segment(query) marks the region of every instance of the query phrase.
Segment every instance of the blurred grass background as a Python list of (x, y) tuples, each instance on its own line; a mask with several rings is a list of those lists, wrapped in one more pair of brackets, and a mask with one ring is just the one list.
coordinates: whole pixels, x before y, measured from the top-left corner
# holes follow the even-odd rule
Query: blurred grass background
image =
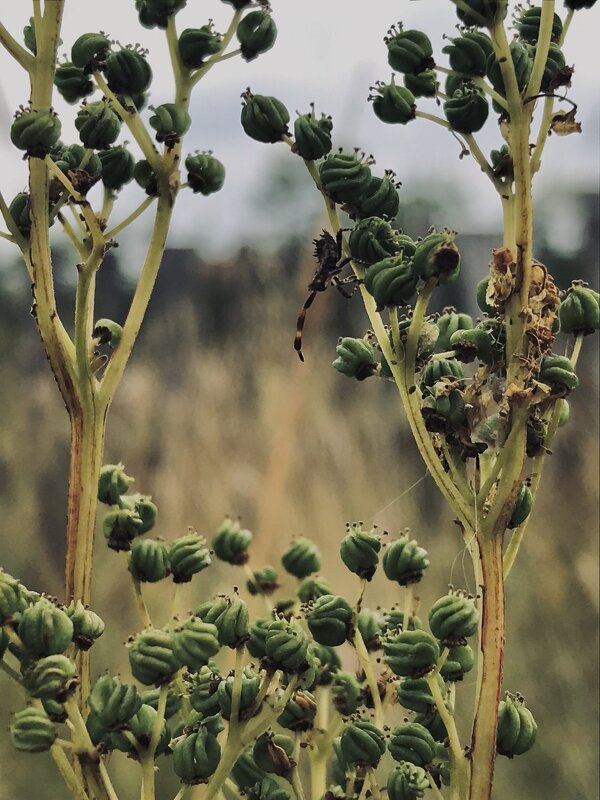
[[(192, 250), (168, 250), (143, 333), (110, 413), (105, 462), (123, 461), (137, 491), (152, 494), (160, 509), (156, 533), (170, 539), (183, 534), (190, 525), (209, 537), (228, 512), (255, 532), (251, 565), (277, 564), (292, 535), (303, 534), (317, 541), (323, 554), (323, 571), (336, 590), (354, 597), (354, 588), (336, 553), (347, 521), (361, 520), (396, 534), (407, 525), (429, 551), (432, 565), (420, 590), (423, 611), (452, 584), (475, 590), (459, 533), (423, 465), (404, 423), (394, 385), (373, 379), (359, 385), (330, 368), (338, 335), (362, 335), (366, 321), (358, 299), (348, 303), (332, 291), (318, 297), (309, 313), (305, 331), (306, 364), (301, 366), (292, 348), (296, 314), (313, 270), (310, 239), (317, 234), (293, 225), (289, 238), (261, 251), (243, 246), (226, 262), (208, 263)], [(505, 689), (523, 692), (539, 723), (538, 743), (530, 753), (511, 762), (498, 759), (496, 798), (588, 800), (597, 796), (598, 666), (598, 397), (597, 342), (589, 337), (580, 362), (581, 387), (571, 396), (572, 421), (559, 435), (521, 553), (508, 584)], [(0, 564), (31, 587), (61, 596), (69, 426), (29, 313), (30, 296), (21, 265), (6, 263), (0, 294), (0, 402), (4, 423), (0, 428), (0, 514), (3, 536)], [(93, 650), (95, 672), (106, 663), (127, 675), (126, 650), (117, 648), (138, 626), (123, 556), (107, 550), (101, 537), (97, 541), (93, 608), (108, 622), (108, 631)], [(0, 798), (59, 800), (68, 797), (47, 756), (25, 756), (10, 749), (3, 735), (0, 746)], [(538, 255), (565, 288), (573, 277), (594, 280), (596, 196), (576, 197), (584, 219), (581, 236), (562, 252), (551, 251), (540, 228)], [(463, 280), (440, 294), (439, 308), (450, 303), (476, 314), (472, 293), (498, 239), (493, 235), (459, 237), (464, 263)], [(132, 286), (113, 253), (100, 274), (97, 315), (123, 320)], [(192, 608), (209, 595), (244, 583), (240, 571), (217, 564), (188, 587), (184, 607)], [(444, 225), (443, 209), (423, 195), (406, 200), (400, 222), (416, 237), (434, 223)], [(58, 303), (67, 316), (72, 299), (71, 255), (56, 252)], [(389, 605), (398, 600), (391, 585), (376, 578), (367, 591), (366, 606)], [(134, 797), (127, 777), (138, 768), (119, 754), (113, 760), (123, 797)], [(0, 675), (1, 723), (4, 732), (18, 703)], [(161, 622), (166, 605), (160, 586), (149, 588), (149, 604)], [(473, 680), (458, 686), (458, 701), (470, 714)], [(171, 798), (176, 788), (164, 775), (160, 797)]]

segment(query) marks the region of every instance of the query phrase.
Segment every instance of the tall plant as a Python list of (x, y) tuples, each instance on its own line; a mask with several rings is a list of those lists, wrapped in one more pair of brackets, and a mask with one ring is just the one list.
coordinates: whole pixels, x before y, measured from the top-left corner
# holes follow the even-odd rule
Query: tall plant
[[(291, 136), (288, 111), (279, 99), (245, 92), (241, 121), (246, 134), (261, 142), (285, 142), (303, 161), (324, 198), (330, 229), (315, 241), (317, 267), (298, 321), (295, 347), (302, 357), (302, 330), (313, 299), (331, 283), (362, 296), (371, 329), (362, 339), (341, 339), (334, 367), (359, 381), (375, 375), (394, 382), (421, 455), (459, 523), (480, 591), (475, 599), (459, 589), (442, 596), (428, 612), (429, 633), (416, 616), (412, 589), (429, 565), (428, 555), (406, 531), (390, 541), (358, 524), (348, 528), (340, 546), (340, 559), (357, 580), (351, 599), (336, 595), (321, 576), (319, 550), (307, 539), (294, 540), (282, 559), (284, 570), (299, 581), (293, 599), (277, 597), (278, 571), (247, 564), (252, 534), (228, 518), (212, 539), (213, 552), (194, 531), (169, 543), (148, 537), (158, 513), (150, 496), (128, 493), (132, 481), (121, 465), (102, 465), (106, 416), (141, 326), (162, 257), (177, 195), (184, 188), (207, 195), (221, 188), (225, 168), (210, 152), (188, 155), (182, 184), (183, 138), (190, 125), (189, 104), (193, 87), (219, 62), (237, 55), (249, 61), (272, 47), (277, 31), (268, 5), (235, 0), (229, 29), (220, 35), (211, 23), (177, 32), (176, 17), (186, 0), (135, 0), (141, 25), (165, 30), (175, 82), (174, 100), (144, 112), (153, 74), (145, 50), (117, 45), (102, 33), (85, 33), (72, 44), (70, 62), (55, 63), (64, 2), (35, 0), (22, 45), (0, 24), (0, 41), (30, 77), (30, 102), (16, 113), (10, 139), (28, 160), (29, 188), (8, 203), (0, 196), (6, 238), (20, 248), (33, 286), (35, 319), (71, 422), (65, 603), (29, 590), (16, 578), (0, 572), (0, 667), (25, 698), (11, 724), (13, 746), (28, 753), (49, 750), (74, 798), (116, 800), (107, 756), (122, 750), (139, 763), (141, 800), (154, 799), (156, 758), (166, 755), (180, 784), (179, 800), (196, 784), (206, 800), (225, 790), (263, 800), (310, 798), (379, 795), (384, 780), (391, 800), (432, 796), (469, 800), (491, 798), (496, 752), (510, 757), (527, 752), (535, 740), (536, 722), (518, 693), (501, 700), (504, 641), (504, 586), (525, 531), (548, 449), (569, 412), (565, 396), (578, 385), (575, 367), (583, 338), (600, 327), (599, 295), (577, 280), (562, 298), (547, 268), (533, 256), (532, 186), (549, 131), (562, 135), (578, 131), (574, 107), (555, 109), (572, 76), (561, 50), (574, 10), (594, 4), (570, 0), (562, 22), (552, 0), (517, 11), (515, 39), (508, 41), (506, 0), (453, 0), (462, 28), (444, 49), (450, 67), (439, 67), (426, 34), (396, 25), (385, 38), (390, 66), (404, 81), (375, 84), (370, 100), (383, 122), (405, 124), (419, 116), (449, 129), (499, 192), (505, 231), (476, 294), (483, 317), (478, 323), (453, 309), (428, 317), (429, 299), (461, 274), (456, 232), (445, 229), (416, 238), (393, 227), (399, 201), (393, 174), (373, 176), (371, 160), (357, 152), (332, 152), (332, 118), (311, 111), (297, 117)], [(101, 525), (109, 548), (125, 555), (143, 630), (127, 643), (132, 676), (143, 689), (105, 673), (91, 684), (89, 651), (105, 624), (89, 607), (97, 501), (109, 506)], [(156, 208), (147, 254), (124, 324), (94, 317), (95, 278), (116, 236), (152, 206)], [(144, 599), (148, 584), (185, 584), (210, 565), (212, 556), (245, 571), (247, 591), (264, 599), (265, 616), (250, 623), (247, 605), (237, 592), (201, 602), (190, 616), (173, 612), (161, 627), (151, 618)], [(49, 227), (58, 222), (78, 259), (74, 322), (68, 326), (56, 310)], [(461, 742), (455, 720), (456, 684), (478, 662), (471, 742)], [(381, 553), (384, 577), (401, 587), (401, 607), (375, 613), (363, 607), (365, 589), (378, 571)], [(61, 123), (51, 104), (54, 87), (70, 104), (84, 100), (75, 118), (80, 144), (61, 143)], [(147, 195), (133, 212), (115, 226), (109, 223), (119, 190), (134, 178)], [(491, 101), (504, 142), (487, 159), (473, 136), (487, 123)], [(420, 97), (443, 102), (444, 118), (422, 110)], [(142, 154), (138, 161), (118, 139), (124, 126)], [(575, 339), (562, 356), (553, 352), (559, 331)], [(348, 647), (359, 668), (343, 670), (339, 647)], [(350, 216), (350, 235), (341, 227), (340, 211)], [(101, 181), (103, 196), (94, 204), (92, 187)], [(478, 636), (479, 658), (466, 641)], [(398, 722), (397, 702), (411, 717)]]

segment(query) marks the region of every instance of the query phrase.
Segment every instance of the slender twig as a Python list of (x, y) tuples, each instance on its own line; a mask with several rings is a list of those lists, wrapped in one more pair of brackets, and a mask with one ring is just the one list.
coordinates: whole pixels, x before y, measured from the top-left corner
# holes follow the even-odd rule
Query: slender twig
[(244, 12), (240, 9), (235, 11), (233, 15), (230, 23), (221, 41), (221, 45), (219, 51), (212, 56), (195, 72), (191, 75), (191, 87), (195, 86), (206, 74), (210, 70), (218, 63), (224, 59), (224, 53), (235, 33), (239, 22)]
[(157, 198), (154, 196), (148, 196), (140, 203), (136, 209), (132, 212), (120, 223), (108, 231), (104, 235), (106, 240), (110, 240), (136, 220)]
[(76, 800), (89, 800), (89, 796), (73, 768), (60, 743), (57, 739), (50, 749), (51, 755), (66, 785)]
[(4, 25), (0, 21), (0, 42), (11, 56), (20, 64), (20, 66), (28, 72), (31, 72), (34, 63), (34, 59), (33, 55), (20, 45), (8, 31)]

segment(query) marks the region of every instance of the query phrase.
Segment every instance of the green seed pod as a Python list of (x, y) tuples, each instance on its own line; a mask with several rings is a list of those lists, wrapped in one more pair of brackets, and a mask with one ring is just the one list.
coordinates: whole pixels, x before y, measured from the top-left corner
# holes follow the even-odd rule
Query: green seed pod
[(372, 89), (377, 93), (367, 98), (372, 102), (375, 115), (382, 121), (389, 124), (406, 124), (416, 117), (416, 110), (415, 95), (406, 87), (401, 87), (396, 85), (393, 76), (389, 84), (378, 82)]
[(185, 583), (190, 581), (194, 575), (211, 565), (210, 553), (206, 546), (206, 539), (193, 531), (186, 535), (174, 540), (171, 544), (169, 554), (170, 570), (174, 583)]
[(388, 63), (395, 71), (416, 75), (434, 66), (432, 45), (426, 34), (417, 30), (403, 30), (401, 25), (397, 28), (392, 28), (384, 40), (388, 50)]
[(567, 334), (572, 334), (576, 336), (580, 334), (588, 335), (600, 329), (600, 295), (592, 289), (581, 282), (574, 281), (568, 291), (559, 308), (559, 315), (561, 330)]
[(202, 667), (187, 678), (189, 685), (189, 695), (190, 703), (193, 709), (204, 716), (210, 716), (219, 712), (219, 707), (217, 695), (217, 691), (219, 684), (222, 679), (218, 673), (209, 665)]
[(302, 580), (298, 587), (297, 592), (298, 597), (302, 603), (308, 603), (315, 600), (320, 597), (327, 594), (332, 594), (332, 590), (328, 582), (323, 578), (319, 576), (311, 576)]
[(313, 637), (318, 643), (334, 647), (343, 644), (349, 634), (353, 613), (351, 607), (343, 597), (332, 595), (324, 595), (316, 600), (307, 615), (307, 623)]
[(24, 237), (28, 238), (30, 233), (31, 226), (30, 209), (30, 195), (26, 192), (20, 192), (14, 197), (9, 206), (9, 212), (15, 224), (19, 231)]
[(260, 142), (267, 143), (272, 143), (280, 141), (283, 135), (288, 133), (289, 112), (283, 103), (274, 97), (259, 95), (253, 95), (249, 89), (242, 95), (244, 102), (241, 114), (242, 127), (248, 136)]
[(316, 715), (317, 707), (313, 695), (306, 691), (296, 691), (277, 720), (278, 724), (287, 729), (296, 732), (302, 732), (312, 729)]
[(66, 613), (47, 599), (43, 597), (23, 611), (18, 628), (20, 638), (30, 655), (36, 658), (63, 653), (71, 643), (74, 631), (72, 621)]
[(96, 640), (104, 633), (105, 625), (102, 619), (88, 608), (86, 608), (80, 600), (72, 600), (68, 607), (65, 608), (65, 612), (69, 617), (73, 625), (73, 641), (80, 650), (89, 650)]
[(154, 113), (149, 119), (149, 124), (156, 132), (156, 141), (160, 143), (165, 142), (169, 150), (179, 141), (180, 137), (188, 131), (191, 124), (191, 118), (187, 110), (174, 103), (165, 103), (153, 109)]
[(163, 29), (167, 29), (169, 18), (175, 14), (186, 5), (187, 0), (136, 0), (136, 8), (141, 25), (146, 28), (152, 28), (157, 27)]
[(22, 612), (28, 607), (29, 603), (27, 596), (27, 591), (21, 582), (11, 576), (0, 568), (0, 624), (3, 625), (11, 622), (19, 618)]
[(106, 465), (101, 468), (100, 473), (98, 491), (98, 500), (103, 503), (111, 505), (118, 505), (120, 497), (126, 493), (131, 483), (134, 479), (124, 473), (124, 465), (120, 464), (114, 465)]
[(386, 749), (384, 734), (372, 723), (364, 719), (359, 720), (344, 727), (341, 737), (340, 747), (344, 758), (349, 765), (372, 768), (377, 766)]
[(142, 523), (138, 530), (138, 535), (144, 534), (151, 530), (155, 526), (158, 512), (157, 506), (153, 503), (150, 496), (137, 493), (120, 497), (120, 504), (122, 509), (127, 509), (133, 512), (140, 519)]
[(222, 35), (215, 31), (212, 22), (199, 28), (185, 28), (179, 37), (178, 44), (180, 56), (183, 63), (188, 69), (196, 69), (202, 66), (207, 58), (219, 52), (222, 44)]
[[(535, 44), (539, 37), (542, 10), (542, 6), (531, 6), (533, 7), (523, 8), (516, 22), (516, 27), (520, 38), (524, 41), (530, 44)], [(553, 18), (551, 38), (551, 42), (558, 42), (562, 32), (562, 23), (558, 15), (554, 13)]]
[(405, 762), (390, 772), (387, 781), (387, 795), (390, 800), (421, 800), (429, 787), (429, 780), (426, 772), (421, 767)]
[(461, 427), (465, 421), (466, 413), (465, 401), (462, 393), (457, 388), (446, 393), (435, 396), (429, 395), (423, 400), (422, 412), (427, 430), (431, 432), (448, 433)]
[(118, 678), (105, 675), (97, 679), (92, 688), (88, 701), (89, 708), (96, 717), (101, 726), (108, 731), (120, 729), (138, 712), (142, 705), (142, 700), (135, 686), (128, 684), (123, 684)]
[[(514, 178), (514, 167), (512, 158), (509, 149), (507, 145), (502, 145), (499, 150), (492, 150), (490, 154), (490, 159), (493, 169), (494, 178), (503, 178), (508, 181), (512, 182)], [(485, 278), (478, 286), (477, 295), (477, 302), (481, 310), (491, 315), (495, 314), (495, 307), (488, 305), (486, 296), (489, 278)], [(481, 289), (483, 284), (485, 284), (485, 289)], [(482, 295), (479, 294), (483, 291)]]
[(188, 172), (187, 177), (188, 184), (194, 193), (200, 193), (207, 196), (221, 189), (224, 183), (225, 175), (225, 167), (218, 159), (214, 158), (210, 152), (206, 152), (188, 156), (185, 161), (185, 166)]
[(420, 618), (414, 615), (409, 615), (408, 626), (405, 625), (404, 617), (405, 619), (404, 611), (397, 608), (392, 608), (389, 610), (385, 611), (383, 618), (384, 631), (396, 633), (406, 629), (411, 630), (419, 630), (424, 629)]
[(257, 765), (251, 752), (247, 751), (239, 756), (232, 769), (231, 776), (234, 781), (240, 790), (247, 790), (261, 781), (265, 777), (265, 773)]
[(381, 644), (380, 635), (384, 628), (384, 621), (380, 614), (374, 612), (367, 609), (362, 609), (357, 616), (356, 624), (367, 649), (370, 652), (375, 651), (381, 648)]
[(416, 98), (421, 97), (435, 97), (439, 87), (436, 70), (425, 70), (417, 75), (407, 74), (403, 76), (404, 87)]
[[(414, 717), (413, 721), (428, 729), (436, 742), (444, 742), (447, 738), (447, 731), (445, 725), (440, 716), (438, 711), (431, 707), (427, 712), (419, 713)], [(443, 681), (440, 680), (443, 687)]]
[(370, 266), (365, 274), (364, 283), (365, 288), (375, 299), (379, 308), (401, 306), (409, 304), (416, 292), (418, 277), (414, 269), (412, 261), (407, 260), (403, 253), (383, 259)]
[(436, 349), (441, 353), (451, 349), (450, 344), (450, 338), (455, 331), (470, 330), (473, 326), (473, 319), (467, 314), (457, 313), (456, 309), (451, 306), (447, 307), (437, 321), (437, 325), (440, 333), (438, 337)]
[[(36, 56), (37, 50), (35, 32), (35, 24), (34, 17), (30, 17), (28, 25), (24, 26), (23, 31), (23, 38), (25, 46)], [(62, 40), (59, 40), (59, 44), (62, 44)]]
[(248, 548), (252, 540), (252, 533), (246, 529), (241, 529), (239, 522), (227, 517), (213, 538), (212, 545), (215, 555), (221, 560), (233, 565), (243, 565), (248, 559)]
[(80, 36), (73, 45), (71, 51), (71, 61), (77, 67), (82, 69), (87, 73), (91, 73), (99, 69), (103, 69), (110, 49), (110, 41), (103, 33), (87, 33)]
[(465, 376), (460, 362), (452, 359), (441, 359), (441, 358), (429, 362), (423, 370), (421, 377), (421, 390), (424, 395), (429, 394), (435, 396), (434, 388), (436, 383), (446, 378), (460, 380)]
[(196, 617), (191, 617), (183, 623), (183, 625), (175, 630), (174, 645), (174, 651), (181, 664), (188, 667), (193, 671), (207, 665), (210, 659), (217, 654), (220, 648), (218, 636), (218, 628), (213, 624), (201, 620)]
[(458, 249), (454, 243), (455, 233), (448, 230), (441, 232), (433, 230), (430, 234), (418, 243), (413, 258), (414, 271), (422, 280), (426, 281), (433, 277), (437, 278), (439, 284), (444, 284), (456, 280), (460, 271), (460, 257)]
[(246, 603), (237, 596), (229, 597), (221, 596), (214, 600), (203, 603), (197, 610), (196, 614), (203, 622), (210, 623), (216, 626), (218, 633), (218, 640), (220, 644), (235, 649), (249, 637), (249, 615)]
[(145, 685), (160, 685), (170, 682), (177, 671), (183, 666), (176, 652), (176, 634), (165, 630), (157, 629), (149, 629), (141, 633), (128, 644), (128, 652), (131, 671), (135, 678)]
[(265, 619), (259, 619), (250, 626), (249, 637), (247, 644), (247, 649), (254, 658), (264, 659), (266, 655), (265, 643), (267, 630), (269, 626), (274, 620), (267, 618)]
[(388, 171), (383, 178), (373, 177), (358, 202), (357, 206), (360, 217), (385, 217), (391, 219), (395, 218), (398, 213), (399, 205), (398, 185), (394, 180), (394, 173)]
[(567, 357), (552, 354), (543, 357), (540, 368), (539, 380), (551, 386), (553, 392), (558, 392), (567, 393), (578, 386), (579, 380), (574, 370), (572, 363)]
[[(135, 715), (130, 719), (127, 727), (138, 743), (143, 748), (147, 748), (150, 743), (157, 712), (152, 706), (143, 704)], [(113, 748), (120, 751), (137, 755), (137, 750), (130, 738), (117, 731), (110, 734), (110, 743)], [(166, 752), (169, 745), (171, 735), (165, 720), (163, 719), (156, 748), (156, 756)]]
[(405, 761), (422, 767), (431, 763), (435, 755), (436, 743), (429, 731), (418, 723), (406, 722), (397, 726), (392, 730), (388, 747), (391, 755), (396, 761), (401, 762)]
[(54, 83), (58, 91), (65, 101), (72, 104), (79, 101), (93, 93), (95, 88), (87, 73), (82, 69), (69, 62), (65, 62), (58, 65), (55, 72)]
[(248, 789), (247, 794), (248, 800), (290, 800), (290, 795), (281, 785), (271, 778), (265, 777), (258, 783)]
[[(248, 666), (242, 674), (239, 710), (239, 719), (243, 721), (252, 717), (259, 709), (254, 707), (260, 689), (261, 681), (261, 677)], [(233, 674), (220, 682), (217, 691), (217, 697), (219, 704), (220, 710), (224, 718), (228, 720), (231, 719), (233, 686), (235, 678)]]
[(507, 527), (511, 529), (518, 527), (526, 520), (531, 511), (533, 503), (533, 498), (529, 487), (525, 482), (519, 490), (513, 511)]
[(266, 630), (265, 639), (265, 649), (266, 657), (274, 669), (280, 669), (288, 673), (302, 672), (306, 668), (308, 648), (308, 639), (300, 626), (295, 620), (289, 621), (278, 619), (270, 623)]
[(475, 657), (472, 648), (468, 645), (461, 645), (450, 648), (448, 656), (441, 669), (441, 674), (446, 681), (454, 682), (462, 680), (465, 674), (471, 671), (475, 662)]
[(332, 366), (341, 373), (351, 378), (355, 378), (360, 382), (376, 373), (377, 363), (375, 359), (375, 351), (369, 342), (364, 339), (360, 339), (349, 337), (343, 337), (339, 341), (336, 347), (337, 358), (332, 362)]
[(50, 108), (38, 108), (34, 109), (26, 109), (18, 112), (11, 126), (10, 135), (11, 141), (18, 149), (26, 151), (27, 156), (44, 158), (52, 146), (58, 142), (61, 130), (61, 123), (55, 112)]
[(310, 112), (297, 117), (294, 124), (294, 132), (295, 142), (291, 150), (306, 160), (315, 160), (326, 156), (331, 150), (332, 146), (331, 133), (333, 125), (332, 118), (323, 114), (317, 120), (313, 105)]
[(42, 701), (42, 703), (44, 710), (52, 722), (59, 724), (66, 722), (68, 715), (64, 705), (53, 699), (47, 699)]
[(349, 530), (340, 544), (340, 557), (347, 568), (360, 577), (370, 581), (375, 573), (379, 558), (379, 552), (381, 548), (381, 540), (371, 532), (363, 531), (359, 525), (353, 525)]
[[(510, 50), (515, 71), (519, 90), (523, 91), (527, 85), (531, 74), (533, 63), (532, 54), (529, 48), (517, 40), (514, 40), (510, 45)], [(505, 97), (505, 90), (500, 65), (494, 53), (489, 56), (487, 64), (487, 75), (494, 89)]]
[(309, 656), (313, 656), (317, 660), (319, 664), (318, 668), (317, 683), (323, 686), (331, 684), (335, 676), (341, 667), (341, 661), (335, 649), (327, 646), (315, 643), (309, 646)]
[(253, 0), (223, 0), (221, 1), (227, 3), (232, 6), (237, 10), (242, 9), (252, 4)]
[(500, 702), (498, 716), (497, 742), (496, 746), (499, 754), (512, 758), (516, 755), (520, 755), (530, 750), (535, 742), (537, 731), (537, 725), (530, 710), (524, 704), (523, 698), (519, 695), (514, 696), (507, 692), (505, 700)]
[(450, 68), (456, 72), (475, 77), (483, 77), (486, 73), (487, 61), (493, 50), (493, 45), (490, 37), (480, 31), (467, 31), (457, 38), (451, 39), (451, 44), (445, 46), (441, 51), (449, 56)]
[(434, 636), (442, 641), (443, 645), (449, 647), (466, 644), (466, 638), (475, 635), (478, 629), (479, 615), (474, 600), (462, 592), (455, 592), (451, 591), (434, 603), (429, 613), (429, 625)]
[(272, 566), (266, 566), (253, 572), (253, 579), (246, 582), (247, 589), (251, 595), (271, 595), (280, 586), (277, 582), (278, 578), (277, 572)]
[(491, 337), (489, 331), (479, 326), (472, 329), (461, 329), (452, 334), (450, 338), (449, 347), (456, 351), (456, 357), (463, 362), (468, 363), (477, 358), (484, 363), (490, 366), (500, 362), (503, 354), (495, 347)]
[(125, 47), (110, 53), (106, 60), (105, 73), (105, 79), (113, 92), (130, 96), (146, 92), (152, 82), (152, 70), (143, 52), (135, 49)]
[[(169, 719), (175, 715), (180, 710), (182, 703), (181, 697), (175, 690), (168, 689), (167, 700), (165, 711), (165, 719)], [(150, 706), (156, 710), (158, 710), (158, 705), (160, 692), (159, 688), (145, 690), (140, 696), (143, 704)]]
[[(435, 706), (435, 702), (428, 683), (425, 678), (405, 678), (398, 684), (397, 693), (398, 701), (405, 709), (414, 711), (424, 714), (430, 713)], [(443, 679), (438, 674), (436, 681), (443, 697), (445, 693), (445, 687)]]
[(88, 157), (85, 148), (77, 143), (66, 147), (61, 147), (58, 152), (52, 152), (51, 156), (60, 170), (68, 176), (76, 189), (82, 194), (86, 194), (90, 187), (95, 184), (100, 177), (102, 170), (102, 163), (98, 155), (93, 153)]
[(134, 538), (141, 533), (143, 522), (133, 509), (126, 508), (124, 509), (116, 509), (108, 512), (104, 518), (102, 525), (104, 535), (110, 548), (116, 551), (129, 551)]
[[(562, 86), (571, 86), (572, 68), (566, 66), (566, 61), (563, 53), (557, 44), (550, 43), (548, 54), (540, 86), (541, 92), (552, 92)], [(536, 48), (534, 46), (534, 58)]]
[(2, 660), (8, 648), (9, 640), (8, 635), (4, 628), (0, 628), (0, 660)]
[(306, 538), (301, 537), (294, 540), (291, 546), (282, 557), (282, 563), (285, 570), (290, 574), (298, 578), (302, 579), (319, 570), (321, 565), (321, 559), (319, 551), (315, 544)]
[(332, 785), (341, 787), (345, 786), (348, 774), (351, 768), (346, 763), (341, 751), (341, 737), (336, 737), (333, 741), (333, 749), (330, 767), (330, 778)]
[(329, 154), (319, 166), (319, 175), (322, 188), (336, 203), (346, 203), (359, 204), (366, 192), (372, 177), (369, 163), (355, 153), (340, 152)]
[(342, 716), (346, 717), (355, 713), (363, 702), (363, 687), (355, 674), (339, 670), (335, 675), (332, 686), (332, 701), (335, 708)]
[(526, 430), (526, 455), (530, 458), (534, 458), (546, 452), (544, 444), (547, 428), (542, 419), (532, 417), (527, 421)]
[(10, 727), (10, 735), (11, 743), (15, 749), (25, 752), (36, 753), (47, 751), (54, 743), (58, 735), (54, 724), (42, 709), (28, 707), (16, 713)]
[(506, 5), (498, 0), (465, 0), (465, 4), (469, 7), (470, 11), (466, 11), (462, 8), (456, 8), (456, 12), (460, 20), (467, 26), (485, 27), (492, 27), (494, 23), (501, 21), (506, 15), (507, 10)]
[(265, 772), (276, 774), (286, 779), (290, 776), (295, 763), (292, 759), (294, 748), (294, 741), (291, 737), (284, 734), (276, 734), (268, 731), (256, 740), (253, 750), (253, 758), (258, 767)]
[(105, 187), (113, 191), (118, 191), (133, 179), (135, 160), (129, 150), (122, 146), (117, 146), (102, 151), (98, 154), (102, 165), (102, 181)]
[(558, 427), (562, 427), (566, 425), (569, 421), (570, 417), (570, 408), (569, 404), (567, 400), (563, 398), (558, 400), (557, 403), (559, 407), (559, 416)]
[(113, 111), (110, 104), (104, 100), (96, 102), (89, 103), (80, 109), (75, 120), (75, 126), (79, 132), (80, 139), (84, 147), (100, 150), (106, 149), (116, 141), (121, 129), (121, 121), (117, 114)]
[(169, 550), (166, 544), (161, 540), (137, 539), (132, 544), (129, 565), (129, 570), (135, 579), (142, 582), (157, 582), (167, 577), (169, 573)]
[(100, 319), (95, 324), (92, 333), (92, 337), (100, 345), (108, 345), (111, 349), (115, 349), (121, 341), (123, 329), (121, 325), (109, 319)]
[(575, 11), (579, 10), (592, 8), (597, 0), (564, 0), (564, 5), (569, 9)]
[(215, 736), (209, 732), (206, 728), (202, 727), (197, 731), (179, 740), (173, 749), (173, 768), (176, 774), (184, 784), (194, 784), (205, 782), (215, 771), (221, 759), (221, 748)]
[(239, 41), (242, 58), (247, 61), (251, 61), (261, 54), (272, 48), (277, 36), (277, 27), (269, 11), (263, 10), (257, 10), (246, 14), (239, 23), (236, 32), (237, 37)]
[(406, 536), (402, 536), (386, 546), (383, 557), (383, 567), (385, 575), (389, 580), (396, 581), (399, 585), (406, 586), (420, 581), (425, 570), (429, 565), (428, 555), (426, 550), (418, 545), (416, 540), (411, 540)]
[(403, 677), (420, 677), (430, 671), (435, 665), (439, 656), (439, 647), (437, 641), (431, 635), (421, 630), (407, 630), (391, 636), (383, 642), (385, 661), (395, 675)]
[(395, 255), (402, 249), (398, 231), (394, 230), (388, 221), (379, 217), (373, 216), (363, 219), (355, 225), (350, 234), (348, 243), (352, 258), (364, 265), (371, 265), (390, 256)]
[(468, 80), (456, 75), (448, 75), (446, 79), (444, 93), (451, 99), (457, 91), (472, 87), (472, 81)]
[(485, 123), (489, 114), (489, 105), (482, 91), (476, 88), (464, 88), (456, 91), (453, 96), (444, 102), (444, 113), (452, 129), (460, 133), (469, 134), (479, 131)]
[(75, 665), (64, 655), (56, 654), (39, 659), (31, 668), (27, 669), (23, 675), (24, 686), (32, 697), (42, 699), (52, 699), (62, 702), (74, 691), (77, 684)]
[(158, 194), (157, 178), (148, 161), (143, 159), (135, 163), (133, 171), (133, 178), (140, 187), (144, 189), (147, 195), (152, 196)]

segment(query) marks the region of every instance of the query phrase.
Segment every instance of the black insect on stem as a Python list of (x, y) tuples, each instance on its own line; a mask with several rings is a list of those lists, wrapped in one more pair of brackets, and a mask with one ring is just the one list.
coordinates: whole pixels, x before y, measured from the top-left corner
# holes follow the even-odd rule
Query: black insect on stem
[[(329, 285), (335, 286), (346, 299), (351, 297), (358, 284), (358, 279), (353, 275), (341, 280), (337, 276), (346, 265), (352, 260), (348, 257), (343, 258), (342, 243), (342, 230), (338, 231), (335, 240), (329, 232), (323, 230), (321, 237), (314, 240), (315, 249), (314, 256), (317, 260), (318, 266), (311, 281), (308, 286), (309, 294), (298, 315), (296, 332), (294, 342), (294, 347), (298, 354), (300, 360), (304, 362), (304, 356), (302, 352), (302, 333), (308, 308), (312, 305), (317, 293), (325, 291)], [(344, 285), (354, 284), (352, 291), (346, 291)]]

